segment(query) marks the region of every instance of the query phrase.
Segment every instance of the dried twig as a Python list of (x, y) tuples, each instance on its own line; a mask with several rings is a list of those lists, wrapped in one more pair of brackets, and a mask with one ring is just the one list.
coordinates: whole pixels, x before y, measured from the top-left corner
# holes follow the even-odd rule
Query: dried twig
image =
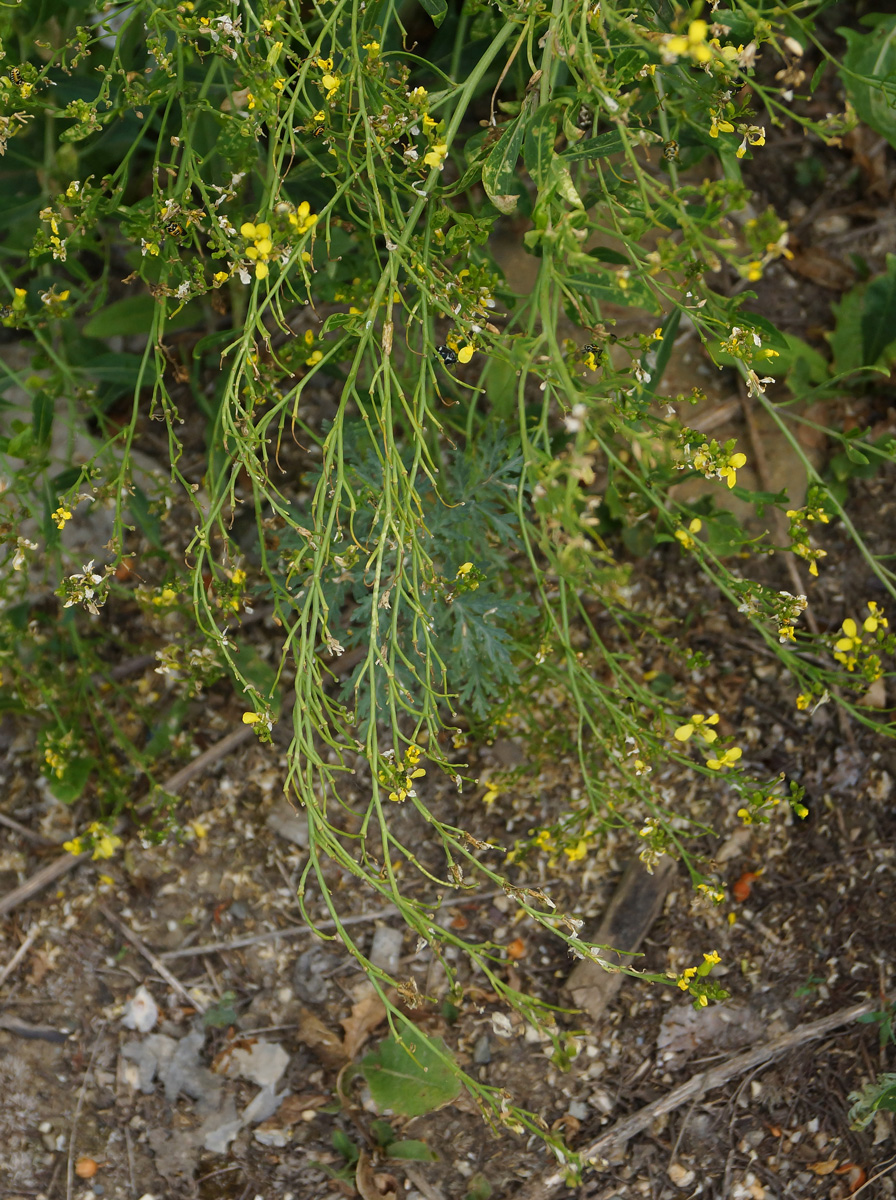
[(0, 898), (0, 916), (4, 915), (45, 888), (51, 883), (91, 857), (91, 852), (87, 851), (79, 855), (66, 854), (43, 867), (24, 883)]
[[(585, 1163), (593, 1163), (617, 1149), (660, 1117), (675, 1110), (688, 1101), (698, 1099), (707, 1091), (723, 1086), (738, 1075), (777, 1058), (790, 1051), (819, 1038), (873, 1011), (878, 1001), (867, 1000), (813, 1022), (809, 1023), (733, 1057), (713, 1068), (695, 1075), (671, 1092), (620, 1121), (590, 1144), (577, 1152)], [(550, 1171), (531, 1179), (514, 1195), (513, 1200), (547, 1200), (565, 1184), (563, 1172)]]
[(19, 965), (38, 936), (41, 927), (36, 923), (29, 932), (24, 941), (19, 947), (9, 962), (0, 972), (0, 986), (2, 986)]
[(143, 942), (141, 938), (103, 904), (99, 903), (97, 907), (106, 920), (126, 938), (150, 964), (160, 977), (192, 1007), (200, 1013), (207, 1011), (200, 1001), (192, 997), (156, 954)]
[(47, 847), (57, 845), (52, 839), (48, 838), (41, 834), (31, 830), (14, 819), (4, 814), (0, 813), (0, 824), (16, 832), (34, 844)]
[(71, 1200), (73, 1192), (76, 1137), (78, 1124), (89, 1079), (104, 1032), (107, 1023), (103, 1022), (97, 1035), (79, 1092), (69, 1137), (69, 1143), (66, 1166), (66, 1200)]
[[(339, 925), (332, 918), (316, 922), (314, 927), (303, 925), (268, 931), (225, 942), (211, 943), (164, 952), (160, 957), (167, 960), (227, 952), (277, 939), (311, 935), (316, 930), (332, 931), (339, 927), (364, 923), (398, 915), (397, 909), (391, 904), (369, 913), (352, 915), (340, 920)], [(484, 893), (464, 894), (445, 902), (447, 907), (485, 901), (505, 894), (504, 889)]]

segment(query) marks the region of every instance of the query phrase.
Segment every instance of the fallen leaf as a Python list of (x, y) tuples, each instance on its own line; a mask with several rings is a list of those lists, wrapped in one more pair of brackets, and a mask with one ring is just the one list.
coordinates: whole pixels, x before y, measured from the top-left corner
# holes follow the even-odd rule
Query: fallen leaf
[(749, 898), (753, 881), (760, 877), (761, 872), (744, 872), (733, 885), (732, 890), (732, 894), (735, 900), (742, 903)]
[(312, 1010), (302, 1006), (299, 1013), (299, 1021), (297, 1034), (298, 1040), (307, 1046), (325, 1066), (340, 1068), (349, 1061), (342, 1040), (320, 1020)]
[(350, 1016), (340, 1022), (344, 1029), (343, 1049), (348, 1060), (352, 1060), (368, 1038), (371, 1032), (381, 1024), (386, 1017), (386, 1008), (378, 994), (374, 993), (363, 997), (352, 1006)]
[(304, 1114), (317, 1109), (328, 1103), (332, 1097), (317, 1092), (306, 1092), (286, 1097), (274, 1116), (268, 1119), (270, 1123), (276, 1123), (283, 1127), (289, 1127), (305, 1119)]
[(79, 1178), (86, 1179), (94, 1177), (98, 1170), (98, 1163), (90, 1157), (84, 1157), (77, 1160), (74, 1169), (74, 1173)]
[(849, 1174), (850, 1178), (848, 1182), (849, 1195), (854, 1194), (866, 1181), (866, 1171), (862, 1167), (855, 1163), (850, 1162), (842, 1165), (834, 1172), (838, 1175)]
[(363, 1200), (397, 1200), (398, 1183), (395, 1177), (386, 1173), (375, 1172), (370, 1158), (365, 1151), (361, 1149), (356, 1170), (356, 1187)]
[(824, 1160), (817, 1162), (807, 1164), (808, 1169), (820, 1176), (825, 1176), (833, 1173), (837, 1168), (838, 1164), (838, 1160)]

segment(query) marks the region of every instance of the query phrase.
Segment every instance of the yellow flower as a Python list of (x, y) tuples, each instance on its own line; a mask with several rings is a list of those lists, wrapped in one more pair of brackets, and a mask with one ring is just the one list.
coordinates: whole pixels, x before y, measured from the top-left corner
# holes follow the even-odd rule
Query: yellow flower
[(468, 575), (473, 568), (472, 562), (466, 562), (459, 567), (456, 574), (456, 578), (462, 578)]
[(718, 758), (708, 759), (706, 765), (712, 770), (720, 770), (729, 766), (733, 766), (742, 756), (742, 749), (738, 747), (733, 747), (723, 752)]
[(123, 844), (121, 838), (113, 834), (106, 832), (102, 832), (96, 839), (94, 846), (92, 858), (94, 860), (111, 858), (117, 849)]
[(888, 628), (888, 621), (885, 617), (883, 611), (879, 607), (877, 603), (872, 601), (867, 603), (870, 615), (863, 622), (863, 629), (867, 632), (872, 633), (876, 632), (879, 628)]
[(695, 714), (688, 723), (679, 727), (674, 731), (673, 736), (677, 741), (686, 742), (698, 728), (704, 740), (711, 743), (716, 740), (718, 734), (712, 729), (706, 727), (718, 724), (720, 717), (718, 713), (714, 713), (709, 716)]
[(747, 460), (745, 454), (739, 452), (729, 456), (726, 462), (719, 466), (719, 475), (726, 480), (729, 488), (733, 488), (736, 482), (736, 470), (744, 466)]
[(725, 119), (713, 115), (711, 119), (710, 136), (715, 139), (718, 138), (719, 132), (735, 132), (735, 127), (731, 122)]
[(248, 712), (244, 712), (242, 716), (242, 723), (246, 725), (253, 725), (262, 720), (261, 715), (255, 712), (250, 711)]
[(810, 697), (802, 693), (797, 696), (795, 701), (797, 709), (801, 711), (804, 711), (808, 709), (810, 704)]
[(461, 363), (466, 363), (470, 361), (475, 351), (473, 346), (468, 345), (459, 349), (457, 353), (458, 361)]
[(704, 953), (703, 957), (706, 963), (713, 965), (717, 964), (721, 962), (720, 955), (714, 951), (709, 953)]
[(306, 365), (313, 366), (317, 365), (323, 358), (322, 352), (318, 350), (314, 350), (311, 354), (305, 361)]
[(58, 530), (62, 530), (67, 522), (72, 519), (72, 512), (66, 508), (61, 502), (52, 515), (52, 518), (55, 523)]
[(707, 23), (702, 20), (693, 20), (690, 24), (686, 35), (680, 35), (673, 37), (666, 42), (664, 47), (665, 51), (674, 56), (688, 56), (699, 62), (709, 62), (712, 58), (712, 51), (706, 40), (708, 29)]
[(214, 274), (213, 278), (214, 282), (218, 284), (222, 284), (228, 280), (229, 276), (228, 272), (224, 271), (219, 271)]
[(335, 96), (339, 89), (340, 83), (338, 76), (328, 73), (322, 77), (321, 82), (326, 92), (326, 96), (327, 100), (331, 100)]
[(433, 146), (429, 152), (425, 155), (423, 160), (425, 165), (441, 168), (444, 160), (447, 155), (447, 144), (440, 143)]
[(65, 850), (70, 854), (76, 856), (84, 852), (84, 843), (82, 837), (78, 837), (63, 844), (63, 849)]
[(311, 212), (310, 205), (307, 201), (303, 201), (297, 208), (295, 212), (289, 215), (289, 221), (300, 235), (306, 233), (317, 221), (317, 215)]
[(366, 50), (369, 58), (374, 59), (379, 56), (381, 49), (380, 43), (376, 41), (372, 41), (363, 45), (363, 49)]
[(588, 844), (585, 839), (581, 839), (575, 845), (564, 847), (564, 853), (571, 862), (579, 861), (585, 858), (588, 850)]
[(316, 65), (324, 72), (331, 72), (333, 68), (333, 62), (332, 58), (318, 58), (316, 61)]

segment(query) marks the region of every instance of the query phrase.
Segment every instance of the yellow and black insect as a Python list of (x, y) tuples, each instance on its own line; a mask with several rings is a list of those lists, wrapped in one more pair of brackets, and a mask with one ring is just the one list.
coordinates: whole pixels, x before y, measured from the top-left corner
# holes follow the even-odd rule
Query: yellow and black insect
[(18, 67), (12, 67), (9, 71), (9, 77), (14, 86), (20, 88), (24, 82), (22, 74)]
[(170, 221), (165, 226), (166, 232), (173, 236), (177, 236), (183, 233), (183, 230), (180, 224), (175, 221)]
[(666, 161), (673, 162), (679, 162), (679, 143), (673, 139), (664, 143), (663, 152), (663, 156)]
[(321, 125), (314, 128), (313, 133), (313, 137), (320, 137), (325, 133), (326, 129), (325, 125)]
[(0, 320), (5, 320), (13, 316), (13, 309), (11, 305), (7, 304), (3, 304), (0, 308)]

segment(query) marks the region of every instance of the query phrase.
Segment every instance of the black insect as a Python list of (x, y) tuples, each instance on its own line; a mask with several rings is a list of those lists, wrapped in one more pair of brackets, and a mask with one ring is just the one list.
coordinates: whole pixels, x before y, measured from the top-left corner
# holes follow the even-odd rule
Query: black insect
[(600, 349), (598, 345), (591, 343), (587, 343), (582, 346), (582, 354), (595, 353), (599, 353)]
[(458, 361), (458, 357), (456, 351), (445, 345), (436, 346), (436, 352), (442, 359), (446, 366), (454, 366)]
[(23, 78), (21, 72), (18, 67), (12, 67), (9, 71), (9, 77), (14, 86), (21, 87), (23, 83)]
[(13, 310), (11, 305), (5, 304), (0, 307), (0, 320), (5, 320), (13, 315)]

